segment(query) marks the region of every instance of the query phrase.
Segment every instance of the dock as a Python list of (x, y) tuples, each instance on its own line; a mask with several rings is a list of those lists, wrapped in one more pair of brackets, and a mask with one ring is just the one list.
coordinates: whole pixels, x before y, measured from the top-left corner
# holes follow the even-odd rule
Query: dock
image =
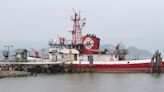
[[(50, 73), (48, 74), (62, 72), (63, 70), (63, 63), (61, 62), (43, 62), (39, 61), (35, 62), (10, 62), (12, 61), (8, 62), (10, 61), (6, 62), (2, 62), (1, 60), (0, 65), (0, 69), (1, 75), (0, 73), (1, 78), (3, 76), (14, 76), (18, 74), (18, 75), (22, 75), (19, 73), (22, 72), (27, 72), (31, 74), (31, 75), (35, 75), (35, 76), (40, 73)], [(20, 71), (20, 72), (12, 73), (15, 71)], [(7, 73), (8, 72), (10, 73)]]

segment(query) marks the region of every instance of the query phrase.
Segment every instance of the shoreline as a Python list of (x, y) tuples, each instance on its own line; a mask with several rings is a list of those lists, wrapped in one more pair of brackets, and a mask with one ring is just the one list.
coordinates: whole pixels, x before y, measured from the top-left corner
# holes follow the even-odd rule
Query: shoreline
[(9, 77), (23, 77), (30, 76), (30, 73), (29, 72), (21, 71), (0, 71), (0, 78)]

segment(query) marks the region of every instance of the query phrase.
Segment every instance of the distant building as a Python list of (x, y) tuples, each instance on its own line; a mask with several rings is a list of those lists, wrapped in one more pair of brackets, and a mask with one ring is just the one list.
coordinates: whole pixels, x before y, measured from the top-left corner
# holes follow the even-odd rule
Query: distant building
[(21, 62), (27, 62), (27, 50), (25, 49), (17, 49), (16, 52), (16, 61)]

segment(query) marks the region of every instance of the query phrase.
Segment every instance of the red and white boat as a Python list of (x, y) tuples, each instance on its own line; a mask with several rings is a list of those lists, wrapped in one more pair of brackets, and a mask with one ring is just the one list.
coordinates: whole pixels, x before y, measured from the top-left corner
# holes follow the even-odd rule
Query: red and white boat
[[(90, 34), (83, 36), (81, 31), (85, 24), (85, 18), (83, 19), (81, 19), (80, 14), (74, 11), (75, 15), (72, 18), (73, 23), (72, 38), (71, 42), (64, 39), (66, 38), (62, 37), (59, 37), (59, 41), (53, 41), (53, 40), (49, 42), (50, 48), (49, 55), (49, 59), (52, 61), (64, 62), (67, 64), (72, 64), (78, 71), (78, 69), (82, 69), (89, 72), (91, 69), (91, 68), (96, 72), (103, 72), (110, 71), (108, 72), (127, 71), (148, 71), (153, 68), (151, 67), (157, 66), (155, 67), (160, 67), (160, 69), (164, 69), (163, 63), (164, 64), (163, 59), (162, 61), (160, 57), (157, 57), (161, 60), (157, 60), (157, 58), (152, 59), (136, 60), (126, 60), (125, 56), (129, 53), (128, 52), (126, 49), (120, 49), (120, 44), (117, 45), (114, 49), (115, 50), (110, 51), (106, 49), (102, 51), (103, 50), (99, 50), (100, 44), (100, 38), (96, 37), (96, 35)], [(156, 63), (158, 63), (158, 65), (155, 65), (156, 61), (161, 61)], [(160, 56), (158, 52), (158, 56)]]

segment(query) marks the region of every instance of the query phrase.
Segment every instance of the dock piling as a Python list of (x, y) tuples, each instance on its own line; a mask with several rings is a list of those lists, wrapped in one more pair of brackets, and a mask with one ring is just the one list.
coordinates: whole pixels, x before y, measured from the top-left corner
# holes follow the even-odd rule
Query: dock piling
[(151, 60), (150, 65), (149, 72), (152, 73), (160, 73), (161, 71), (162, 61), (161, 54), (158, 49), (153, 56)]

